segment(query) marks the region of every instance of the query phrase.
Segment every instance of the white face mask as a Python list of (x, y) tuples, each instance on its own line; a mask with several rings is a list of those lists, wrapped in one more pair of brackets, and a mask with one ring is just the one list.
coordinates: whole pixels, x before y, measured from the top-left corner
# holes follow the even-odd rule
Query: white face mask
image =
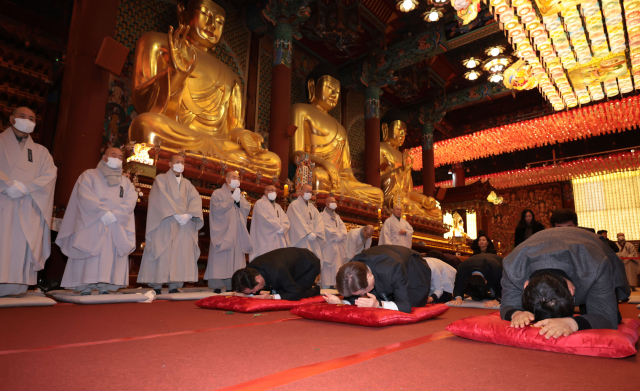
[(312, 195), (309, 191), (308, 193), (304, 193), (303, 195), (303, 199), (306, 201), (310, 200), (312, 196)]
[(328, 207), (333, 210), (335, 210), (337, 208), (337, 204), (332, 202), (333, 203), (329, 203)]
[(236, 179), (232, 179), (230, 183), (229, 184), (230, 187), (234, 190), (240, 186), (240, 181)]
[(27, 119), (21, 118), (15, 118), (13, 119), (17, 122), (12, 126), (16, 129), (21, 132), (26, 133), (32, 133), (34, 129), (36, 124), (33, 122)]
[(118, 158), (108, 157), (107, 166), (113, 169), (121, 168), (122, 166), (122, 161)]
[(277, 197), (277, 193), (274, 191), (275, 192), (268, 193), (267, 196), (270, 201), (274, 201)]
[(180, 163), (175, 163), (177, 164), (173, 164), (172, 167), (173, 171), (177, 173), (182, 173), (184, 170), (184, 165)]

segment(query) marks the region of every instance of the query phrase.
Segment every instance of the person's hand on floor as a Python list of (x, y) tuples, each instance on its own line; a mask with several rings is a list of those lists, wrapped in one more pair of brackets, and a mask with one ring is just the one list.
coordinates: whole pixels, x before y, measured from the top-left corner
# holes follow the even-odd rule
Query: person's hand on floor
[(434, 300), (433, 297), (430, 296), (428, 299), (427, 303), (433, 303)]
[(495, 307), (500, 305), (500, 303), (496, 300), (492, 300), (484, 302), (484, 307), (487, 308)]
[(460, 297), (458, 297), (448, 303), (454, 306), (461, 306), (463, 303), (463, 299)]
[(355, 300), (355, 305), (358, 307), (373, 308), (377, 308), (379, 307), (379, 303), (377, 298), (373, 295), (371, 293), (367, 293), (367, 297), (361, 297)]
[(516, 328), (523, 328), (533, 322), (535, 318), (531, 312), (525, 311), (517, 311), (512, 314), (511, 322), (510, 326)]
[(272, 297), (270, 293), (265, 291), (256, 294), (254, 294), (253, 298), (262, 299), (272, 299)]
[(324, 298), (327, 303), (332, 304), (342, 304), (342, 300), (338, 297), (334, 295), (328, 293), (324, 293)]
[(552, 337), (557, 339), (561, 336), (568, 336), (578, 330), (578, 326), (576, 321), (572, 318), (551, 318), (540, 321), (533, 325), (535, 327), (542, 327), (539, 333), (541, 335), (545, 335), (546, 340)]
[(242, 297), (246, 297), (248, 296), (243, 293), (234, 292), (233, 295), (233, 296)]

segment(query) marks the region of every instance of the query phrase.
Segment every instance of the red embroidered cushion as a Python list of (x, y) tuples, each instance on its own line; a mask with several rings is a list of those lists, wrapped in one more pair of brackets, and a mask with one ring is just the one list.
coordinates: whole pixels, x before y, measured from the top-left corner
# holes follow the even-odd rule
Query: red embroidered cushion
[(424, 307), (413, 307), (411, 313), (406, 313), (394, 310), (366, 308), (360, 308), (353, 305), (340, 305), (321, 303), (319, 304), (309, 304), (293, 308), (290, 312), (295, 315), (308, 319), (351, 324), (364, 326), (379, 327), (398, 324), (409, 324), (436, 317), (447, 311), (450, 307), (444, 304), (430, 304)]
[(499, 313), (495, 312), (484, 316), (474, 316), (465, 318), (452, 323), (445, 329), (460, 337), (479, 341), (532, 349), (589, 356), (616, 358), (628, 357), (636, 353), (635, 345), (638, 339), (638, 327), (640, 327), (640, 320), (634, 319), (623, 319), (617, 330), (604, 329), (579, 331), (567, 337), (553, 338), (547, 339), (539, 333), (540, 329), (532, 327), (518, 328), (510, 328), (510, 322), (500, 319)]
[(232, 296), (213, 296), (198, 300), (195, 304), (201, 308), (225, 310), (248, 313), (253, 312), (275, 311), (282, 310), (289, 310), (293, 308), (304, 304), (325, 302), (323, 296), (318, 296), (302, 299), (298, 301), (260, 299)]

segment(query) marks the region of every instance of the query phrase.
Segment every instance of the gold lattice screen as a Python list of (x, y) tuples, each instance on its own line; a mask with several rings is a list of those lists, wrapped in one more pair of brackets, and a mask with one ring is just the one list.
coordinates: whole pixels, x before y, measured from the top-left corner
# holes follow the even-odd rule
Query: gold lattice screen
[(572, 180), (573, 186), (576, 212), (578, 216), (578, 222), (580, 226), (589, 227), (599, 230), (607, 230), (610, 239), (615, 240), (617, 232), (624, 232), (627, 240), (640, 240), (640, 170), (633, 171), (614, 173)]

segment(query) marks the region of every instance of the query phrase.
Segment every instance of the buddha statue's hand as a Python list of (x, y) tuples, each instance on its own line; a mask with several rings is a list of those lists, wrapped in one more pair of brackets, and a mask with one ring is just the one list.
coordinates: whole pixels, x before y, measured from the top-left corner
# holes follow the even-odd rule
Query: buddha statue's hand
[(168, 40), (170, 48), (170, 54), (173, 67), (179, 78), (183, 81), (187, 76), (192, 73), (195, 68), (196, 62), (196, 51), (186, 38), (191, 26), (185, 26), (180, 24), (178, 28), (174, 31), (172, 26), (170, 27), (168, 35)]
[(326, 167), (325, 168), (330, 178), (332, 187), (334, 189), (336, 189), (340, 188), (340, 175), (336, 168), (333, 164), (331, 164)]
[(259, 134), (248, 130), (243, 130), (240, 134), (238, 138), (240, 143), (250, 156), (254, 156), (257, 154), (261, 154), (267, 150), (261, 146), (264, 141), (264, 137)]

